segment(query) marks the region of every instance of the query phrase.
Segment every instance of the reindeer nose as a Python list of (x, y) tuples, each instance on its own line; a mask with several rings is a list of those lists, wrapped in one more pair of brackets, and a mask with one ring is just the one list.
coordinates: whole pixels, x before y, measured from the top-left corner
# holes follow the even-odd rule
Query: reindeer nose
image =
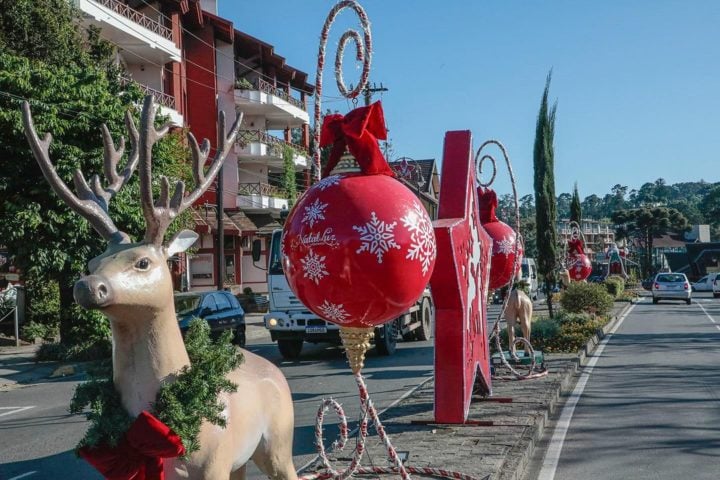
[(101, 308), (109, 305), (112, 301), (112, 291), (107, 283), (101, 276), (95, 275), (90, 275), (80, 279), (75, 285), (73, 293), (76, 302), (84, 308), (89, 309)]

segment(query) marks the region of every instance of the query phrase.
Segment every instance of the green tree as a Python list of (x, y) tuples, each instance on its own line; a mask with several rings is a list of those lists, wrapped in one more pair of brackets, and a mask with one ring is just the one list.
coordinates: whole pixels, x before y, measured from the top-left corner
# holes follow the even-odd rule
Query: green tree
[(578, 190), (577, 183), (575, 183), (571, 202), (570, 207), (570, 220), (578, 223), (582, 228), (582, 210), (580, 198)]
[(564, 219), (569, 218), (570, 214), (570, 207), (572, 199), (572, 195), (565, 192), (558, 195), (557, 200), (557, 214), (559, 218)]
[[(0, 145), (0, 158), (6, 159), (0, 173), (0, 238), (12, 253), (14, 263), (29, 276), (59, 282), (61, 341), (67, 346), (109, 333), (106, 322), (97, 315), (73, 307), (72, 288), (74, 282), (85, 269), (86, 261), (104, 251), (103, 241), (84, 220), (70, 210), (48, 186), (24, 136), (19, 106), (24, 98), (29, 100), (38, 133), (52, 132), (53, 136), (50, 152), (58, 174), (70, 186), (73, 172), (77, 168), (87, 175), (103, 172), (102, 143), (99, 126), (105, 122), (116, 141), (125, 133), (124, 113), (142, 99), (139, 90), (121, 86), (116, 70), (108, 69), (109, 61), (93, 61), (93, 56), (110, 51), (109, 47), (91, 36), (83, 37), (74, 21), (76, 12), (66, 0), (20, 0), (16, 2), (3, 1), (0, 11)], [(137, 176), (111, 202), (110, 213), (119, 228), (138, 239), (142, 237), (144, 221), (139, 204)], [(190, 179), (186, 148), (179, 134), (171, 134), (158, 145), (154, 153), (154, 170), (156, 174), (166, 174), (171, 180)], [(19, 22), (8, 21), (7, 15), (23, 6)], [(173, 227), (174, 231), (187, 224), (190, 217), (188, 211)]]
[(533, 160), (534, 164), (534, 186), (536, 209), (536, 238), (538, 253), (538, 269), (544, 280), (544, 288), (548, 303), (549, 315), (553, 317), (553, 309), (551, 293), (555, 280), (556, 257), (558, 244), (556, 226), (557, 217), (554, 178), (554, 136), (557, 102), (550, 108), (548, 104), (548, 100), (551, 77), (551, 71), (547, 77), (536, 125)]
[(642, 258), (643, 274), (650, 275), (653, 269), (652, 256), (654, 238), (672, 231), (683, 231), (687, 229), (687, 220), (677, 209), (664, 207), (641, 207), (643, 208), (616, 211), (612, 218), (618, 226), (618, 235), (637, 239), (643, 250)]
[(285, 145), (282, 152), (284, 169), (283, 176), (283, 187), (287, 196), (289, 205), (287, 209), (291, 209), (297, 198), (297, 180), (294, 160), (295, 150), (290, 145)]

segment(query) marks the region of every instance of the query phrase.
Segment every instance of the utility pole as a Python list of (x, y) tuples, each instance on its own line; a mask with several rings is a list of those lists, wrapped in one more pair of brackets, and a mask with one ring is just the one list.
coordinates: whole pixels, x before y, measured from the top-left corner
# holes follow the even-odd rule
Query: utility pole
[(221, 166), (217, 175), (216, 202), (217, 208), (216, 215), (217, 228), (216, 261), (218, 276), (216, 284), (217, 284), (217, 290), (224, 290), (224, 283), (226, 271), (224, 253), (224, 201), (223, 197), (224, 193), (223, 166)]
[(362, 91), (364, 95), (365, 106), (369, 106), (371, 102), (371, 98), (373, 93), (378, 92), (386, 92), (389, 90), (380, 82), (379, 88), (373, 81), (372, 87), (368, 84)]

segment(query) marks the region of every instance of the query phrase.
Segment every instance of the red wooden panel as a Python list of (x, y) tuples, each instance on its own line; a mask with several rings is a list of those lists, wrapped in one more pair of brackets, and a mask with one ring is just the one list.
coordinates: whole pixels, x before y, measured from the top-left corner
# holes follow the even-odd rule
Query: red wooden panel
[(467, 418), (474, 383), (476, 378), (487, 394), (491, 393), (490, 365), (486, 321), (486, 313), (492, 241), (480, 224), (479, 218), (471, 135), (470, 131), (451, 131), (446, 133), (444, 146), (438, 219), (434, 224), (437, 243), (437, 259), (431, 283), (436, 310), (435, 349), (435, 421), (439, 423), (463, 423)]

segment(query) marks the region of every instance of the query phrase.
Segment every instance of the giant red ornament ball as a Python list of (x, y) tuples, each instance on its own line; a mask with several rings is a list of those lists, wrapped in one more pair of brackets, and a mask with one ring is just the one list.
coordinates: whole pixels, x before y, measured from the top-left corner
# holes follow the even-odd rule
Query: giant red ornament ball
[(584, 252), (584, 246), (582, 240), (578, 239), (571, 239), (568, 243), (568, 248), (567, 267), (571, 279), (577, 281), (582, 281), (588, 278), (592, 272), (592, 265), (590, 260)]
[[(293, 208), (285, 223), (282, 244), (285, 274), (291, 288), (301, 302), (321, 318), (344, 327), (372, 327), (386, 322), (398, 316), (415, 303), (428, 283), (433, 270), (436, 254), (436, 244), (432, 223), (422, 204), (411, 191), (394, 178), (377, 145), (377, 139), (385, 138), (386, 134), (380, 102), (356, 109), (346, 116), (336, 115), (325, 116), (320, 145), (334, 145), (323, 179), (308, 190)], [(360, 166), (363, 173), (349, 173), (327, 176), (347, 146)]]
[(520, 249), (516, 249), (516, 232), (508, 225), (498, 219), (495, 212), (498, 204), (496, 192), (489, 188), (478, 187), (478, 193), (480, 217), (481, 224), (493, 241), (491, 260), (489, 288), (494, 289), (501, 288), (509, 283), (514, 274), (513, 269), (517, 255), (518, 267), (521, 260), (522, 253)]

